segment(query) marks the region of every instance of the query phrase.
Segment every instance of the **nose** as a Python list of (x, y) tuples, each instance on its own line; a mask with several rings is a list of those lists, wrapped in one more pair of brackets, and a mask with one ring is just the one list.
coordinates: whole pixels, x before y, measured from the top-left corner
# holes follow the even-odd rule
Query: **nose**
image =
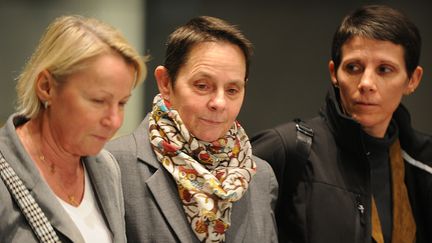
[(365, 70), (363, 74), (360, 78), (360, 81), (358, 85), (358, 89), (363, 93), (368, 92), (372, 92), (376, 91), (376, 82), (378, 77), (373, 71)]
[(111, 106), (113, 107), (108, 108), (101, 122), (103, 126), (111, 128), (115, 130), (116, 130), (122, 125), (123, 117), (123, 111), (120, 107), (116, 106)]
[(226, 105), (226, 99), (224, 90), (217, 90), (214, 95), (209, 102), (209, 107), (210, 109), (215, 111), (224, 110)]

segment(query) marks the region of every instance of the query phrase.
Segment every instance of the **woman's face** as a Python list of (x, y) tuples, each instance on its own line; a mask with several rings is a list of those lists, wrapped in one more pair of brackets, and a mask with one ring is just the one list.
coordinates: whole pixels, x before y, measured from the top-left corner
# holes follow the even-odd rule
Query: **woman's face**
[(124, 113), (124, 107), (130, 96), (134, 83), (134, 77), (135, 69), (131, 65), (126, 63), (123, 58), (118, 54), (111, 53), (102, 55), (90, 60), (86, 68), (74, 74), (68, 76), (61, 85), (54, 85), (49, 100), (50, 105), (47, 110), (47, 123), (54, 140), (63, 150), (74, 155), (84, 156), (98, 154), (108, 140), (112, 137), (122, 124)]
[[(164, 97), (168, 97), (172, 107), (178, 111), (187, 129), (196, 137), (201, 140), (209, 142), (214, 141), (224, 136), (234, 123), (242, 105), (245, 91), (245, 73), (246, 67), (244, 56), (240, 48), (227, 42), (208, 42), (201, 43), (193, 47), (186, 62), (179, 71), (174, 87), (172, 87), (171, 82), (167, 82), (160, 90)], [(165, 73), (168, 70), (162, 69)]]
[(338, 70), (334, 70), (334, 65), (331, 60), (329, 67), (333, 84), (338, 85), (339, 87), (342, 106), (345, 112), (362, 125), (363, 129), (371, 136), (380, 137), (384, 136), (393, 113), (399, 105), (403, 95), (411, 94), (417, 86), (421, 78), (422, 69), (419, 67), (415, 70), (411, 78), (409, 78), (405, 66), (403, 46), (387, 41), (383, 41), (358, 37), (353, 37), (342, 46), (342, 56), (341, 63)]

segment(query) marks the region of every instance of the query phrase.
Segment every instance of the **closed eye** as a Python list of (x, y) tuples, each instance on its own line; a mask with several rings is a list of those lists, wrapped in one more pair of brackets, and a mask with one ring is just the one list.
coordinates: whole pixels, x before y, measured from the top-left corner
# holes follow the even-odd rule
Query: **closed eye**
[(91, 99), (92, 102), (98, 104), (103, 104), (105, 101), (102, 99)]
[(119, 102), (119, 106), (123, 108), (127, 105), (128, 101), (129, 100), (124, 100), (126, 101), (121, 101)]

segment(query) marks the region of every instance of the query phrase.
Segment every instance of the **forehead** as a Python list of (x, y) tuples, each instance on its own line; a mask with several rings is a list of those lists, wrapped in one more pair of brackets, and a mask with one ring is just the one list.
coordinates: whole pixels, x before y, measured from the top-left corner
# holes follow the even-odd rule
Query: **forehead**
[(204, 73), (209, 76), (214, 75), (226, 75), (236, 79), (244, 79), (246, 71), (246, 61), (242, 51), (238, 46), (228, 42), (222, 41), (215, 42), (205, 42), (194, 45), (189, 52), (188, 57), (184, 65), (179, 69), (179, 75), (192, 75), (200, 73)]
[(349, 59), (369, 59), (386, 61), (387, 60), (396, 63), (404, 64), (404, 50), (402, 45), (396, 44), (390, 41), (386, 41), (367, 38), (363, 37), (356, 36), (351, 38), (344, 43), (342, 47), (342, 55), (341, 57), (342, 61)]
[(184, 66), (200, 64), (206, 64), (214, 66), (219, 65), (223, 65), (235, 67), (240, 67), (245, 68), (245, 59), (243, 53), (239, 47), (229, 42), (221, 41), (217, 41), (213, 42), (205, 42), (199, 43), (195, 45), (190, 49), (186, 62)]

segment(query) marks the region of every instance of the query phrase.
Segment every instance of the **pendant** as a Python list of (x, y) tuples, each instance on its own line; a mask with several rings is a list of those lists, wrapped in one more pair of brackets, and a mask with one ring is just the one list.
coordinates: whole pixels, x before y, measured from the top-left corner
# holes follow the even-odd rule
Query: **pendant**
[(79, 205), (74, 196), (72, 195), (68, 195), (68, 199), (70, 203), (74, 206), (78, 206)]
[(50, 172), (53, 174), (56, 172), (55, 167), (54, 163), (53, 165), (52, 163), (50, 166)]

